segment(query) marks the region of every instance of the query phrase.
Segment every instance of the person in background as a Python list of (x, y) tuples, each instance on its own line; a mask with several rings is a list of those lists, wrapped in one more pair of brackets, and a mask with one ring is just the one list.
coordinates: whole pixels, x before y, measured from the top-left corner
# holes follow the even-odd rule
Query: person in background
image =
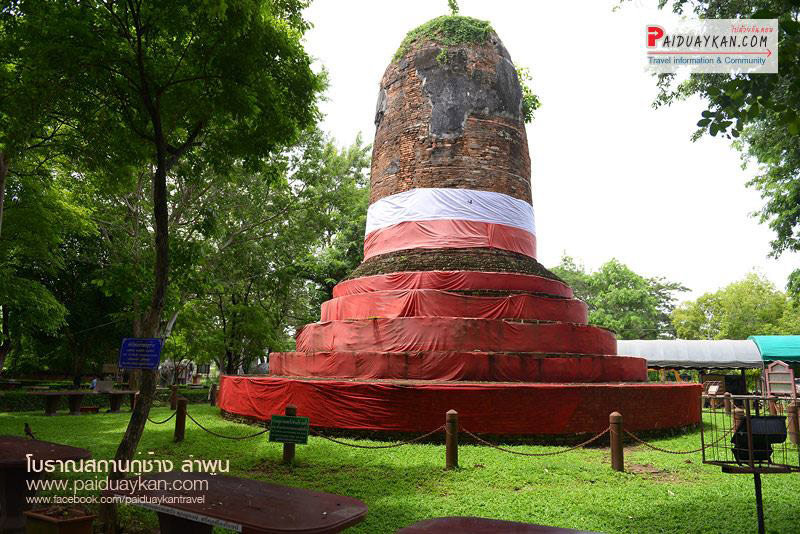
[(91, 389), (94, 390), (96, 389), (97, 383), (97, 377), (95, 376), (93, 376), (91, 382)]

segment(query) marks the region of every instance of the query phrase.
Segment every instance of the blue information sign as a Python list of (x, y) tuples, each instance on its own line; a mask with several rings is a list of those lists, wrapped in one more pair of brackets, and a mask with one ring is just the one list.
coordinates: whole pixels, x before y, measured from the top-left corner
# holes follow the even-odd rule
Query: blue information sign
[(127, 369), (155, 369), (159, 366), (161, 351), (161, 340), (152, 338), (124, 338), (120, 349), (119, 358), (119, 367)]

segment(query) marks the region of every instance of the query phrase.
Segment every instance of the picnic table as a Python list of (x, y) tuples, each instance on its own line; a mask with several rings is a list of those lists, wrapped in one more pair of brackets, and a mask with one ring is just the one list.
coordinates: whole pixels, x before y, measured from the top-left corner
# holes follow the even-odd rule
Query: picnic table
[(471, 517), (448, 517), (424, 520), (399, 530), (396, 534), (420, 534), (469, 532), (471, 534), (557, 534), (594, 534), (589, 531), (577, 530), (510, 521)]
[[(161, 534), (195, 533), (210, 534), (214, 525), (249, 534), (321, 534), (338, 532), (363, 520), (367, 512), (367, 505), (355, 498), (272, 484), (255, 480), (203, 473), (168, 472), (142, 477), (134, 492), (112, 489), (103, 494), (127, 496), (137, 500), (131, 504), (157, 512)], [(207, 481), (207, 488), (187, 489), (187, 484), (203, 484), (198, 481)], [(204, 497), (201, 502), (185, 502), (196, 500), (178, 497)], [(180, 488), (172, 489), (175, 480), (179, 481)]]
[(70, 411), (70, 415), (80, 415), (83, 398), (88, 395), (109, 395), (110, 405), (109, 413), (119, 413), (123, 400), (126, 395), (130, 396), (131, 407), (135, 398), (136, 390), (114, 390), (103, 392), (92, 390), (49, 390), (47, 391), (32, 391), (28, 393), (33, 396), (41, 396), (45, 397), (45, 415), (50, 416), (56, 415), (59, 403), (62, 397), (67, 397)]
[(27, 480), (37, 480), (42, 473), (28, 472), (26, 454), (32, 454), (34, 460), (80, 460), (90, 458), (91, 454), (89, 450), (44, 441), (28, 439), (15, 436), (0, 436), (0, 532), (7, 533), (22, 533), (26, 523), (22, 512), (30, 507), (25, 499), (34, 493), (27, 490)]

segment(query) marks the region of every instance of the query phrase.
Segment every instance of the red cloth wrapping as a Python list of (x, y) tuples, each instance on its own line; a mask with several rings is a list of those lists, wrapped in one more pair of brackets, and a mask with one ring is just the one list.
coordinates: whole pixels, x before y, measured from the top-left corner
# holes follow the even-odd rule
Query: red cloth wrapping
[(322, 304), (321, 321), (356, 319), (407, 317), (469, 317), (473, 318), (542, 320), (587, 323), (587, 305), (576, 299), (551, 298), (525, 294), (497, 297), (470, 296), (438, 290), (397, 290), (357, 294), (335, 298)]
[(218, 404), (221, 409), (232, 414), (266, 420), (273, 415), (283, 414), (287, 404), (296, 404), (299, 416), (308, 416), (313, 427), (422, 433), (440, 427), (444, 422), (446, 410), (457, 409), (461, 426), (473, 432), (495, 434), (549, 435), (599, 432), (607, 428), (609, 412), (617, 411), (625, 415), (625, 429), (636, 431), (681, 427), (699, 422), (699, 403), (702, 386), (698, 384), (582, 384), (476, 383), (455, 382), (441, 383), (340, 381), (334, 380), (303, 380), (274, 377), (222, 376)]
[(536, 236), (526, 230), (501, 224), (462, 220), (431, 220), (429, 221), (410, 221), (397, 224), (372, 232), (365, 237), (364, 246), (364, 259), (394, 251), (418, 248), (432, 249), (453, 248), (468, 248), (487, 247), (508, 250), (536, 258)]
[(565, 283), (535, 275), (501, 272), (447, 271), (420, 271), (418, 272), (402, 272), (364, 277), (342, 282), (336, 285), (333, 290), (334, 297), (385, 290), (419, 289), (460, 290), (472, 290), (523, 291), (572, 298), (574, 293)]
[(271, 375), (286, 376), (340, 378), (430, 380), (440, 381), (461, 380), (509, 382), (513, 381), (581, 383), (590, 382), (647, 381), (647, 364), (644, 358), (614, 356), (584, 356), (556, 357), (530, 353), (474, 352), (424, 352), (402, 353), (370, 352), (326, 352), (306, 353), (271, 353), (269, 362)]
[(612, 332), (599, 327), (569, 323), (520, 323), (502, 320), (424, 317), (346, 321), (332, 321), (307, 325), (300, 330), (296, 337), (297, 352), (362, 351), (405, 352), (410, 351), (480, 351), (537, 352), (553, 354), (616, 354), (616, 338)]

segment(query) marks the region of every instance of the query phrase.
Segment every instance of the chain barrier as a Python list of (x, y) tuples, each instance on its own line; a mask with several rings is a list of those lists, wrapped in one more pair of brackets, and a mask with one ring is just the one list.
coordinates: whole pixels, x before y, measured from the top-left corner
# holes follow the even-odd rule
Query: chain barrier
[(312, 428), (311, 431), (314, 435), (335, 443), (355, 448), (368, 449), (386, 449), (398, 447), (416, 442), (426, 438), (436, 433), (445, 429), (445, 425), (443, 425), (427, 433), (409, 440), (393, 444), (377, 446), (370, 446), (347, 443), (324, 435)]
[(542, 457), (559, 455), (588, 445), (597, 440), (609, 432), (611, 428), (608, 428), (588, 440), (571, 447), (561, 450), (552, 452), (540, 453), (528, 453), (510, 450), (489, 442), (462, 427), (461, 430), (462, 431), (477, 441), (483, 444), (504, 452), (517, 455), (523, 456)]
[(269, 431), (268, 428), (254, 434), (243, 436), (228, 436), (220, 434), (206, 428), (200, 423), (195, 419), (187, 412), (186, 414), (188, 418), (204, 431), (215, 436), (226, 439), (237, 440), (241, 440), (253, 438), (263, 434)]
[(147, 419), (149, 422), (158, 425), (163, 424), (168, 422), (173, 418), (175, 417), (177, 412), (173, 412), (170, 416), (162, 421), (155, 421), (148, 416)]
[(651, 449), (661, 452), (677, 455), (690, 454), (700, 452), (719, 443), (734, 431), (730, 429), (723, 434), (720, 438), (713, 442), (705, 445), (702, 447), (697, 449), (686, 451), (673, 451), (658, 447), (643, 440), (628, 430), (623, 430), (626, 434), (639, 443)]

